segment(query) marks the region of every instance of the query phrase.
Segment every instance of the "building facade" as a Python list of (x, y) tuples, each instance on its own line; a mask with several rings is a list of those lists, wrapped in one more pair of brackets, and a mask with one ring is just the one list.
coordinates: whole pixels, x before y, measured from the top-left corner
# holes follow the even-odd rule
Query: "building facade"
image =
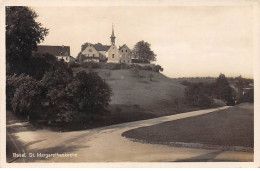
[(119, 55), (119, 62), (122, 63), (132, 63), (132, 52), (125, 43), (124, 45), (120, 47), (119, 45), (119, 51), (118, 49)]
[(45, 54), (48, 53), (53, 55), (59, 60), (64, 60), (66, 62), (70, 62), (75, 61), (75, 58), (71, 56), (70, 55), (70, 46), (56, 46), (42, 45), (38, 45), (36, 51), (33, 51), (33, 54), (37, 53), (41, 54)]
[(101, 43), (93, 44), (88, 44), (88, 46), (81, 52), (80, 61), (87, 62), (91, 61), (94, 62), (99, 62), (118, 63), (131, 63), (131, 51), (126, 44), (118, 48), (117, 48), (115, 39), (116, 39), (114, 32), (114, 28), (112, 24), (112, 33), (110, 37), (111, 43), (110, 45), (102, 45)]

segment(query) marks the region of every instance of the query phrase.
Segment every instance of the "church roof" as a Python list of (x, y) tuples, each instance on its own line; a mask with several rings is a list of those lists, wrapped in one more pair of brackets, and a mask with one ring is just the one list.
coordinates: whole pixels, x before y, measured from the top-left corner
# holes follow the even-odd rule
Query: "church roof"
[(70, 56), (70, 46), (56, 46), (42, 45), (38, 45), (37, 48), (38, 48), (36, 52), (35, 50), (35, 53), (39, 53), (43, 54), (47, 53), (51, 54), (55, 56), (65, 55)]
[(102, 43), (98, 43), (93, 45), (96, 50), (99, 51), (107, 51), (110, 47), (111, 46), (105, 45), (100, 44)]

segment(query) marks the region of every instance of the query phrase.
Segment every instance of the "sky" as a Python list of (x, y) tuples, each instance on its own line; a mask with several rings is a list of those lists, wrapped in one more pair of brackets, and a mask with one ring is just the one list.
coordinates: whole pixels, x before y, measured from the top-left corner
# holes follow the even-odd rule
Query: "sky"
[(232, 77), (241, 75), (248, 78), (253, 78), (253, 11), (251, 6), (161, 6), (139, 7), (135, 6), (125, 7), (88, 7), (31, 7), (39, 16), (36, 20), (49, 30), (49, 34), (41, 44), (44, 45), (61, 45), (70, 46), (72, 56), (75, 58), (80, 51), (82, 44), (86, 42), (95, 43), (110, 44), (110, 37), (112, 30), (112, 23), (114, 23), (114, 27), (116, 39), (116, 46), (127, 44), (131, 50), (137, 42), (143, 40), (151, 44), (151, 48), (157, 55), (157, 60), (155, 63), (161, 65), (164, 69), (163, 73), (167, 76), (172, 78), (181, 77), (200, 77), (211, 76), (215, 77), (222, 73)]

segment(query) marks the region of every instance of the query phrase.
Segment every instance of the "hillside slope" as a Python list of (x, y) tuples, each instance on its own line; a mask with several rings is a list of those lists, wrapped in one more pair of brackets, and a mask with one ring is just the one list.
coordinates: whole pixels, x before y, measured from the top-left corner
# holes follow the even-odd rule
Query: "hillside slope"
[[(176, 98), (182, 98), (184, 95), (185, 86), (181, 85), (177, 80), (171, 79), (163, 75), (163, 74), (151, 71), (140, 70), (139, 73), (135, 73), (133, 70), (129, 69), (116, 70), (98, 69), (92, 70), (98, 73), (98, 75), (105, 79), (112, 89), (113, 93), (112, 100), (109, 105), (135, 105), (143, 108), (150, 109), (155, 109), (159, 107), (162, 111), (163, 106), (168, 105), (166, 106), (171, 106), (174, 102)], [(83, 68), (74, 68), (74, 73), (76, 73), (83, 70), (88, 71), (87, 69)], [(151, 74), (152, 76), (152, 80), (150, 80)]]

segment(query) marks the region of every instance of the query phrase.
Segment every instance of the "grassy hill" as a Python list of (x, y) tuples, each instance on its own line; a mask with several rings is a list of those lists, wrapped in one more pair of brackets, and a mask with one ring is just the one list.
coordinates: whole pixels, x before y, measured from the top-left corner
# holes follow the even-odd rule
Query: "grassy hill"
[[(158, 72), (143, 70), (136, 71), (132, 69), (122, 69), (118, 70), (100, 69), (90, 69), (94, 72), (97, 72), (110, 86), (113, 93), (109, 107), (109, 113), (105, 116), (97, 116), (97, 120), (93, 121), (94, 122), (88, 125), (91, 127), (95, 127), (114, 124), (151, 118), (175, 114), (190, 111), (199, 110), (199, 108), (195, 108), (185, 105), (183, 102), (185, 86), (181, 84), (183, 80), (169, 78), (162, 74)], [(81, 67), (77, 67), (73, 69), (74, 74), (80, 71), (84, 71), (89, 72), (89, 69)]]
[[(185, 86), (178, 81), (167, 77), (160, 73), (151, 71), (141, 70), (137, 73), (130, 69), (113, 70), (103, 69), (93, 69), (93, 71), (98, 73), (98, 75), (105, 79), (112, 89), (113, 93), (112, 97), (112, 101), (110, 103), (110, 108), (116, 106), (122, 109), (130, 106), (141, 109), (159, 116), (169, 114), (169, 112), (173, 112), (173, 103), (176, 103), (176, 99), (183, 98), (184, 94)], [(75, 74), (80, 71), (84, 71), (88, 72), (88, 69), (80, 67), (76, 68), (72, 68)], [(123, 105), (125, 107), (119, 107)]]

